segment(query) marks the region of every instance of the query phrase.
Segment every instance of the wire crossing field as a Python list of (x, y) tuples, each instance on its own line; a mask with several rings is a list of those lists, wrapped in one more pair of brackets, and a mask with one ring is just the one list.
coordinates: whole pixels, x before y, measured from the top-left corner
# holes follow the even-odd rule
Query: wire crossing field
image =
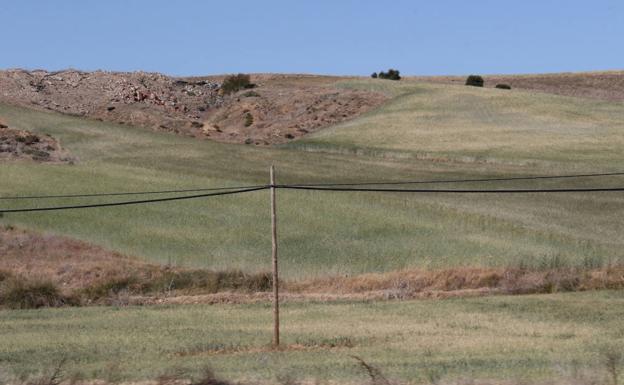
[[(436, 85), (410, 82), (361, 81), (341, 82), (339, 87), (378, 88), (394, 96), (386, 105), (361, 117), (282, 148), (260, 148), (203, 141), (78, 118), (0, 106), (0, 115), (13, 127), (54, 135), (80, 161), (74, 165), (52, 165), (6, 161), (0, 169), (0, 195), (112, 192), (267, 184), (269, 164), (276, 163), (278, 183), (295, 183), (472, 178), (619, 171), (624, 162), (622, 126), (624, 111), (622, 104), (593, 101), (523, 92)], [(279, 234), (283, 277), (287, 278), (393, 270), (409, 267), (490, 266), (597, 266), (619, 261), (624, 244), (622, 215), (624, 196), (620, 193), (580, 193), (556, 195), (461, 196), (289, 191), (278, 191)], [(0, 221), (71, 236), (154, 261), (217, 269), (269, 270), (270, 250), (268, 190), (241, 195), (142, 206), (48, 213), (5, 215)], [(485, 187), (518, 188), (609, 187), (624, 185), (624, 177), (556, 181), (508, 182)], [(56, 204), (76, 204), (75, 200), (60, 199), (52, 201), (1, 201), (3, 208)], [(483, 184), (443, 185), (447, 187), (482, 188)], [(99, 203), (106, 199), (82, 199), (78, 203)]]
[(289, 375), (296, 379), (330, 379), (344, 381), (366, 380), (366, 376), (350, 356), (355, 355), (378, 367), (389, 378), (427, 382), (431, 378), (450, 380), (460, 378), (478, 378), (528, 380), (560, 378), (587, 371), (599, 376), (605, 373), (603, 352), (622, 346), (624, 325), (624, 291), (604, 291), (567, 294), (398, 302), (356, 303), (286, 303), (282, 310), (284, 352), (272, 352), (268, 350), (271, 339), (270, 305), (239, 305), (106, 308), (82, 308), (0, 312), (0, 368), (17, 375), (54, 367), (63, 356), (68, 359), (65, 373), (84, 377), (116, 380), (153, 378), (175, 368), (197, 373), (208, 364), (223, 378), (245, 380), (271, 380)]

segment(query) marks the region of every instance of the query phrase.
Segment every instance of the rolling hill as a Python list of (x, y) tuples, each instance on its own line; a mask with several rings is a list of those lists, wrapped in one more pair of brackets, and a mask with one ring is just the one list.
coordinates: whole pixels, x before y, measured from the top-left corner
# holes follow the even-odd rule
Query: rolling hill
[[(269, 164), (276, 164), (279, 183), (299, 183), (420, 180), (561, 174), (600, 171), (622, 171), (624, 105), (620, 102), (562, 96), (524, 90), (481, 89), (409, 79), (397, 82), (368, 79), (337, 79), (330, 84), (335, 90), (385, 95), (385, 104), (344, 122), (279, 146), (259, 147), (199, 140), (194, 138), (4, 104), (0, 105), (0, 116), (13, 128), (54, 136), (78, 161), (71, 165), (16, 161), (3, 163), (0, 172), (0, 196), (86, 192), (130, 191), (267, 184)], [(600, 266), (620, 261), (624, 226), (619, 214), (624, 206), (624, 196), (619, 193), (578, 193), (543, 195), (459, 195), (278, 191), (279, 231), (283, 272), (287, 278), (313, 277), (387, 271), (413, 267), (498, 266)], [(6, 214), (1, 222), (73, 237), (113, 250), (157, 262), (217, 269), (267, 270), (270, 265), (268, 193), (260, 191), (242, 195), (140, 206), (29, 214)], [(509, 182), (486, 187), (511, 188), (518, 187), (621, 186), (623, 177), (555, 181)], [(77, 200), (59, 199), (51, 201), (2, 201), (2, 208), (73, 203)], [(478, 188), (485, 185), (474, 183), (460, 186)], [(279, 80), (288, 85), (288, 76)], [(105, 201), (101, 198), (83, 202)]]

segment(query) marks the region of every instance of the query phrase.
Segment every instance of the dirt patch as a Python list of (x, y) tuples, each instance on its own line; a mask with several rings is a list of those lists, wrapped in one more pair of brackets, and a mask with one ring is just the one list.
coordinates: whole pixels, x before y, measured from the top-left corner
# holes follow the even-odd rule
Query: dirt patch
[[(510, 85), (512, 89), (519, 89), (560, 95), (619, 102), (624, 100), (624, 71), (611, 71), (609, 72), (580, 73), (545, 74), (533, 75), (489, 75), (483, 76), (486, 88), (494, 88), (499, 84), (505, 84)], [(428, 82), (462, 85), (466, 82), (466, 77), (452, 76), (436, 76), (432, 77), (416, 77), (415, 79)]]
[[(83, 242), (53, 235), (45, 235), (10, 227), (1, 227), (0, 232), (0, 281), (15, 277), (29, 281), (50, 282), (58, 286), (62, 293), (80, 299), (82, 304), (94, 303), (123, 305), (180, 304), (220, 304), (265, 303), (272, 300), (270, 275), (266, 273), (250, 274), (234, 271), (217, 272), (199, 269), (185, 269), (151, 264)], [(624, 288), (624, 266), (610, 266), (596, 269), (566, 268), (537, 270), (516, 268), (462, 268), (437, 270), (415, 269), (383, 273), (365, 274), (352, 277), (334, 277), (282, 282), (281, 298), (285, 302), (302, 302), (306, 301), (325, 302), (348, 300), (374, 300), (443, 299), (457, 297), (470, 297), (497, 294), (525, 294)]]
[(240, 271), (215, 271), (200, 269), (189, 269), (151, 264), (80, 241), (54, 235), (47, 235), (5, 226), (0, 229), (0, 306), (3, 301), (2, 285), (6, 288), (20, 282), (26, 283), (28, 287), (36, 287), (40, 285), (57, 289), (62, 296), (72, 299), (72, 304), (110, 304), (121, 305), (134, 303), (133, 297), (148, 297), (167, 298), (171, 296), (225, 292), (244, 293), (268, 291), (271, 286), (270, 276), (265, 273), (246, 274)]
[(40, 135), (32, 133), (28, 131), (14, 129), (9, 127), (0, 120), (0, 160), (15, 159), (28, 159), (40, 162), (61, 163), (71, 163), (75, 162), (75, 158), (71, 157), (68, 152), (61, 147), (58, 140), (49, 135)]
[(226, 142), (267, 145), (287, 142), (319, 129), (354, 117), (380, 105), (388, 98), (380, 93), (341, 89), (333, 86), (340, 78), (300, 75), (252, 75), (251, 80), (257, 87), (227, 95), (220, 89), (224, 76), (181, 78), (173, 78), (161, 74), (140, 72), (124, 73), (99, 71), (91, 72), (68, 70), (55, 72), (17, 70), (0, 71), (0, 101), (32, 108), (43, 109), (105, 121), (138, 126), (199, 138)]
[(117, 277), (125, 276), (128, 272), (142, 271), (148, 274), (157, 267), (84, 242), (50, 234), (41, 234), (8, 226), (0, 228), (0, 269), (28, 279), (43, 279), (48, 280), (60, 286), (65, 291), (93, 286)]

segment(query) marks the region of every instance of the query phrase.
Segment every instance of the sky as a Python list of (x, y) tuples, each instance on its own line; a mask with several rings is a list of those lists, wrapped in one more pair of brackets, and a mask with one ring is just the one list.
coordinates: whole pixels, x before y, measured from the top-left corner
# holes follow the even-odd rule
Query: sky
[(0, 19), (2, 23), (0, 42), (0, 69), (16, 68), (56, 70), (70, 68), (85, 70), (153, 71), (180, 76), (246, 72), (301, 73), (348, 75), (368, 75), (375, 71), (397, 68), (405, 75), (528, 73), (567, 72), (624, 69), (624, 0), (399, 0), (395, 1), (341, 0), (204, 0), (105, 0), (0, 0)]

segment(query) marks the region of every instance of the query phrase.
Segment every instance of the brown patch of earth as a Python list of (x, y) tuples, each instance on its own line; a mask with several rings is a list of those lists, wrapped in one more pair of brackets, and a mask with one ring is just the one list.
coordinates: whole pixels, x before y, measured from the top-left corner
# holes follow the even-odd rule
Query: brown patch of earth
[(108, 280), (126, 275), (131, 272), (150, 272), (157, 269), (157, 267), (89, 243), (60, 236), (40, 233), (15, 228), (11, 226), (0, 227), (0, 269), (21, 277), (28, 279), (52, 281), (64, 290), (79, 289), (95, 285)]
[(49, 135), (40, 135), (32, 133), (28, 131), (15, 129), (9, 127), (0, 120), (0, 160), (24, 159), (28, 159), (41, 162), (62, 163), (71, 163), (75, 161), (60, 145), (58, 140)]
[[(485, 83), (484, 87), (493, 88), (498, 84), (508, 84), (514, 89), (518, 89), (567, 96), (619, 102), (624, 101), (624, 71), (611, 71), (605, 72), (571, 73), (524, 75), (483, 75)], [(433, 76), (431, 77), (418, 77), (412, 78), (422, 81), (446, 84), (464, 85), (467, 77), (453, 76)]]
[(156, 73), (135, 72), (125, 73), (99, 71), (91, 72), (68, 70), (53, 72), (16, 70), (0, 71), (0, 102), (82, 116), (104, 121), (134, 125), (199, 138), (226, 142), (265, 145), (283, 143), (330, 125), (353, 118), (382, 104), (388, 98), (380, 93), (342, 89), (334, 85), (344, 78), (306, 75), (252, 75), (251, 80), (257, 87), (226, 95), (220, 90), (224, 76), (175, 78)]
[[(150, 264), (80, 241), (53, 235), (47, 235), (5, 226), (0, 229), (0, 270), (28, 280), (46, 280), (56, 284), (66, 293), (76, 292), (112, 282), (125, 282), (129, 280), (124, 304), (147, 305), (152, 304), (230, 304), (271, 302), (270, 280), (258, 285), (259, 289), (242, 282), (240, 286), (225, 284), (187, 286), (181, 290), (139, 290), (177, 276), (171, 274), (191, 273), (183, 279), (195, 279), (199, 282), (218, 273), (207, 270), (191, 270)], [(286, 302), (300, 302), (305, 301), (326, 302), (346, 300), (383, 300), (438, 299), (479, 296), (498, 294), (525, 294), (624, 288), (624, 266), (610, 266), (596, 269), (566, 268), (542, 270), (534, 270), (515, 268), (454, 268), (438, 270), (414, 269), (383, 273), (364, 274), (352, 277), (334, 277), (282, 282), (283, 291), (280, 297)], [(228, 275), (224, 272), (217, 280), (250, 279), (253, 285), (258, 276), (250, 275)]]

